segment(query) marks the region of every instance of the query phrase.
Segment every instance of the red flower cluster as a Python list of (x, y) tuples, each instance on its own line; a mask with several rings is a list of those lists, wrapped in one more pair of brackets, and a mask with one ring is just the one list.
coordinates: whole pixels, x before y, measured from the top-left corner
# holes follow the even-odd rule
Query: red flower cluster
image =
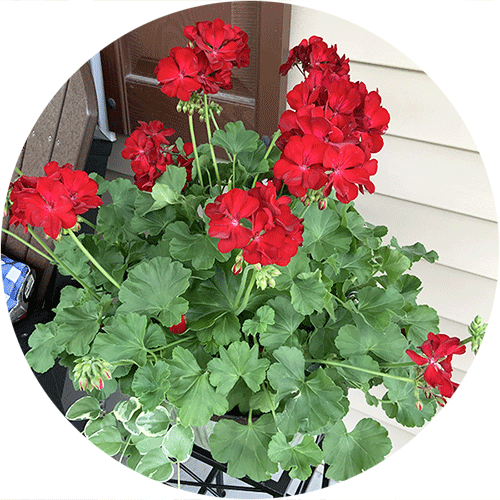
[(349, 73), (349, 60), (345, 56), (339, 57), (336, 45), (330, 47), (325, 43), (321, 37), (313, 36), (307, 40), (303, 39), (299, 45), (291, 49), (286, 63), (280, 66), (279, 72), (282, 76), (286, 75), (293, 65), (301, 66), (303, 71), (307, 72), (316, 69), (324, 70), (327, 68), (331, 71), (341, 76)]
[[(466, 349), (465, 345), (461, 345), (459, 338), (446, 335), (429, 333), (427, 340), (419, 347), (424, 355), (423, 357), (410, 349), (406, 350), (407, 355), (419, 366), (426, 367), (423, 374), (425, 382), (432, 388), (438, 388), (440, 395), (444, 398), (452, 396), (459, 384), (451, 381), (452, 368), (451, 363), (453, 355), (463, 354)], [(441, 400), (437, 399), (441, 403)]]
[(187, 26), (184, 30), (184, 35), (190, 40), (188, 47), (175, 47), (171, 49), (169, 56), (160, 60), (155, 70), (156, 78), (162, 86), (161, 91), (170, 97), (176, 97), (183, 101), (188, 101), (193, 92), (201, 89), (206, 94), (215, 94), (221, 89), (232, 89), (231, 74), (233, 68), (248, 67), (250, 50), (248, 43), (248, 35), (238, 27), (225, 24), (220, 18), (213, 21), (196, 22), (195, 26)]
[(62, 228), (69, 229), (76, 225), (78, 216), (93, 208), (100, 206), (103, 202), (97, 194), (98, 185), (94, 180), (90, 179), (87, 173), (79, 170), (74, 171), (72, 165), (66, 164), (59, 168), (58, 162), (49, 162), (44, 166), (45, 176), (40, 177), (22, 176), (13, 183), (10, 198), (12, 204), (10, 210), (11, 215), (9, 223), (17, 226), (21, 224), (27, 232), (28, 225), (35, 227), (41, 227), (47, 235), (53, 239), (58, 237)]
[(322, 190), (325, 197), (335, 189), (338, 200), (346, 204), (356, 198), (359, 192), (374, 192), (374, 186), (369, 177), (377, 172), (377, 160), (371, 158), (371, 154), (379, 152), (383, 145), (382, 136), (387, 129), (390, 117), (386, 109), (381, 106), (381, 98), (377, 91), (368, 92), (364, 83), (350, 81), (348, 60), (337, 55), (336, 47), (328, 47), (319, 37), (313, 37), (291, 50), (289, 60), (280, 68), (284, 75), (293, 64), (301, 64), (308, 73), (307, 77), (287, 94), (287, 101), (290, 107), (280, 118), (279, 127), (282, 134), (276, 143), (283, 153), (274, 168), (274, 175), (287, 185), (291, 194), (303, 198), (309, 190)]
[(253, 264), (286, 266), (297, 252), (298, 246), (302, 244), (302, 237), (303, 229), (302, 220), (292, 214), (289, 205), (291, 200), (288, 196), (277, 197), (277, 187), (274, 182), (270, 181), (265, 185), (258, 181), (255, 187), (247, 191), (235, 188), (217, 197), (214, 202), (207, 205), (205, 212), (210, 219), (209, 226), (209, 236), (219, 238), (218, 249), (225, 254), (237, 248), (243, 250), (242, 256), (246, 262)]
[(135, 183), (140, 190), (151, 192), (156, 180), (166, 171), (167, 165), (174, 165), (185, 168), (187, 172), (187, 181), (192, 180), (192, 166), (193, 158), (187, 158), (194, 151), (191, 143), (184, 144), (184, 155), (179, 154), (178, 149), (174, 146), (169, 147), (170, 143), (167, 138), (175, 133), (174, 128), (165, 128), (162, 122), (156, 120), (148, 123), (140, 121), (139, 125), (125, 141), (125, 148), (122, 152), (122, 158), (131, 160), (131, 167), (134, 172)]

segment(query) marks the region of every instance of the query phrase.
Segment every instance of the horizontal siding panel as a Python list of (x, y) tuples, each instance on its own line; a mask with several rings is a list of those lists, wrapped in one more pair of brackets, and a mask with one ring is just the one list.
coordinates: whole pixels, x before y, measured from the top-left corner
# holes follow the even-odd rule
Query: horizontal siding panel
[(423, 289), (418, 298), (418, 303), (427, 304), (437, 310), (438, 314), (443, 317), (462, 324), (469, 324), (479, 314), (486, 322), (490, 316), (493, 305), (497, 282), (494, 280), (436, 264), (430, 264), (426, 262), (417, 262), (412, 269), (412, 274), (417, 275), (423, 284)]
[(498, 221), (494, 198), (488, 175), (479, 153), (467, 151), (416, 141), (386, 135), (384, 148), (374, 156), (378, 159), (378, 172), (373, 179), (376, 187), (376, 192), (435, 207), (493, 221)]
[(470, 150), (477, 151), (477, 148), (466, 126), (450, 101), (426, 74), (390, 68), (358, 63), (351, 63), (351, 80), (355, 81), (362, 80), (367, 86), (368, 90), (378, 89), (382, 98), (382, 105), (387, 108), (391, 116), (388, 133), (398, 136)]
[(421, 242), (429, 250), (435, 250), (438, 254), (440, 264), (483, 276), (492, 279), (496, 279), (498, 274), (498, 227), (496, 223), (430, 207), (382, 195), (359, 195), (355, 202), (356, 208), (368, 222), (377, 225), (386, 225), (390, 231), (385, 239), (389, 241), (391, 236), (395, 236), (401, 246)]
[[(373, 33), (353, 23), (329, 14), (315, 10), (298, 6), (292, 6), (290, 47), (298, 45), (303, 38), (308, 39), (311, 35), (321, 36), (327, 44), (332, 45), (337, 44), (339, 55), (345, 54), (352, 61), (357, 61), (416, 70), (420, 69), (415, 63), (392, 45)], [(314, 27), (312, 31), (310, 26)]]

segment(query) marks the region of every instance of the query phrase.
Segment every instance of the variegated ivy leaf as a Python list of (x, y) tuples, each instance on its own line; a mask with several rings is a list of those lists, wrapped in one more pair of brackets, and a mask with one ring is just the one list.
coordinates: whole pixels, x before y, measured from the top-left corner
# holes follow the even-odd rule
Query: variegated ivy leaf
[(163, 450), (166, 455), (173, 458), (179, 462), (184, 462), (189, 458), (192, 452), (194, 440), (194, 433), (192, 427), (189, 426), (185, 427), (180, 424), (176, 424), (169, 429), (163, 440), (162, 445)]
[(123, 443), (122, 441), (122, 437), (119, 431), (116, 427), (106, 426), (92, 434), (88, 438), (91, 442), (108, 455), (113, 456), (117, 454), (120, 450)]
[(171, 461), (166, 456), (162, 449), (163, 448), (154, 448), (141, 457), (139, 463), (135, 466), (135, 471), (151, 479), (162, 482), (168, 481), (172, 477), (174, 469)]
[(85, 420), (90, 419), (92, 420), (98, 418), (101, 412), (100, 402), (96, 398), (89, 396), (84, 396), (73, 403), (68, 409), (66, 413), (66, 418), (70, 420)]
[(138, 399), (132, 396), (130, 399), (123, 401), (118, 402), (115, 406), (113, 412), (116, 418), (121, 422), (125, 422), (129, 421), (132, 417), (141, 407), (141, 405)]
[(135, 423), (138, 429), (144, 434), (149, 437), (155, 437), (165, 435), (170, 425), (170, 416), (168, 410), (162, 406), (158, 406), (152, 411), (140, 412)]

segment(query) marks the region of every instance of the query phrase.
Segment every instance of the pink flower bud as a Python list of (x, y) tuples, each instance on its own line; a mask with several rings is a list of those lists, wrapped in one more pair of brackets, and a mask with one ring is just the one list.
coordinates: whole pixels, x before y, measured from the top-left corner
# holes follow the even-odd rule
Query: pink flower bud
[(418, 400), (417, 400), (415, 404), (416, 407), (418, 411), (422, 411), (423, 409), (423, 405), (422, 401)]
[(326, 209), (327, 207), (327, 199), (323, 198), (318, 201), (318, 207), (321, 211)]

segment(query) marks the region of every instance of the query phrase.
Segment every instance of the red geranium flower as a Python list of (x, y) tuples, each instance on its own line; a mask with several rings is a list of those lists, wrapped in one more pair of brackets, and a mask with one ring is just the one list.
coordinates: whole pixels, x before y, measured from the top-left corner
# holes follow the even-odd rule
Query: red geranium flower
[(36, 193), (26, 195), (23, 199), (23, 203), (25, 218), (25, 223), (35, 227), (42, 227), (45, 233), (53, 239), (57, 238), (62, 228), (71, 228), (75, 226), (77, 221), (76, 214), (72, 211), (73, 207), (73, 202), (63, 184), (58, 180), (46, 177), (40, 177), (37, 182)]
[(185, 315), (181, 315), (181, 321), (177, 324), (170, 327), (169, 326), (169, 331), (175, 334), (180, 334), (185, 332), (187, 328)]
[(103, 204), (102, 199), (96, 195), (99, 187), (96, 181), (90, 179), (86, 172), (79, 170), (73, 170), (72, 164), (66, 164), (59, 168), (58, 162), (49, 162), (44, 168), (46, 174), (49, 178), (60, 180), (66, 189), (69, 199), (73, 202), (73, 206), (72, 210), (75, 215), (80, 215)]
[(328, 179), (323, 169), (323, 158), (327, 145), (314, 135), (304, 135), (303, 137), (297, 136), (292, 136), (286, 145), (284, 150), (279, 160), (274, 165), (273, 172), (275, 177), (282, 180), (288, 187), (291, 194), (298, 197), (302, 197), (307, 193), (307, 189), (317, 190), (322, 187), (327, 183)]
[(409, 349), (406, 350), (407, 355), (419, 366), (426, 367), (424, 373), (424, 379), (430, 387), (437, 387), (442, 397), (451, 397), (458, 386), (459, 385), (451, 381), (451, 374), (452, 370), (451, 361), (454, 354), (463, 354), (466, 349), (465, 345), (461, 345), (459, 337), (450, 337), (444, 334), (437, 334), (429, 333), (427, 339), (420, 347), (424, 357)]
[(259, 207), (259, 202), (255, 197), (251, 196), (244, 190), (235, 188), (224, 194), (218, 196), (213, 203), (209, 203), (205, 209), (205, 213), (211, 219), (209, 223), (209, 236), (219, 238), (218, 249), (223, 253), (229, 252), (236, 248), (242, 248), (247, 245), (252, 237), (252, 233), (250, 229), (242, 225), (242, 219), (248, 219)]
[(176, 97), (183, 101), (188, 101), (192, 93), (202, 87), (197, 77), (199, 71), (198, 60), (193, 49), (189, 48), (174, 47), (170, 52), (170, 56), (160, 60), (155, 70), (156, 78), (162, 86), (161, 91), (170, 97)]
[(372, 194), (375, 188), (373, 184), (370, 180), (370, 176), (375, 174), (377, 170), (377, 160), (365, 161), (365, 153), (357, 146), (350, 144), (346, 144), (341, 147), (333, 146), (329, 146), (325, 152), (324, 157), (323, 164), (328, 176), (328, 182), (323, 191), (325, 198), (330, 194), (332, 187), (335, 189), (337, 198), (341, 203), (348, 203), (356, 198), (360, 189), (362, 193), (365, 187)]

